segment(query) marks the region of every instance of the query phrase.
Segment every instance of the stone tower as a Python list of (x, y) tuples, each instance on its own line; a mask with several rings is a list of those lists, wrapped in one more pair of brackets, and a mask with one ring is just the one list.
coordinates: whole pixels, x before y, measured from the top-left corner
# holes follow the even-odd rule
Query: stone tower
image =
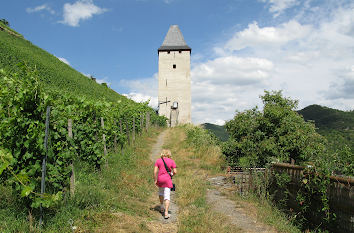
[(158, 92), (158, 98), (159, 114), (168, 118), (168, 122), (172, 127), (178, 124), (191, 123), (191, 89), (190, 64), (191, 48), (186, 43), (178, 25), (171, 25), (162, 45), (158, 50), (159, 63), (158, 66), (158, 77), (159, 81)]

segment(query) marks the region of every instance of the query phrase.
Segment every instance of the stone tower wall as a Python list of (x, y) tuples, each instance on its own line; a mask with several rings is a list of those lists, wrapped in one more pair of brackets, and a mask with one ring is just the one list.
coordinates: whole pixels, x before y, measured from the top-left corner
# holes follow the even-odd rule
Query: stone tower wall
[[(168, 103), (160, 104), (159, 107), (159, 115), (163, 115), (170, 119), (171, 110), (171, 106), (174, 101), (178, 102), (178, 123), (181, 124), (187, 123), (191, 123), (191, 90), (190, 67), (190, 51), (170, 51), (169, 53), (166, 51), (159, 51), (159, 75), (158, 99), (159, 103), (161, 102), (165, 102), (167, 97)], [(173, 68), (173, 65), (176, 65), (176, 68)]]

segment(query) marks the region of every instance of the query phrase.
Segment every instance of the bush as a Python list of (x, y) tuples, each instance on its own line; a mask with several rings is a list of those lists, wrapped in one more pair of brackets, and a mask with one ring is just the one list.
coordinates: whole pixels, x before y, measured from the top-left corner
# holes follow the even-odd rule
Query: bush
[(261, 96), (264, 106), (262, 112), (256, 108), (242, 112), (237, 112), (234, 118), (226, 123), (226, 128), (231, 138), (223, 145), (223, 152), (226, 156), (230, 164), (234, 165), (236, 164), (240, 165), (240, 161), (244, 166), (251, 167), (262, 167), (272, 161), (276, 161), (280, 162), (294, 160), (299, 163), (313, 159), (317, 157), (325, 152), (325, 139), (317, 133), (313, 124), (304, 120), (295, 110), (297, 106), (297, 102), (288, 98), (283, 97), (281, 91), (275, 92), (269, 92), (265, 91), (265, 95)]

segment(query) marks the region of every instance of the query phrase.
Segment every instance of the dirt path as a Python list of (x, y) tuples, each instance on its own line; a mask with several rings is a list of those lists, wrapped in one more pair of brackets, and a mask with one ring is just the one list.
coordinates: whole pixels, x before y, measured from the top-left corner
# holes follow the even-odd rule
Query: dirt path
[(230, 193), (233, 188), (231, 184), (226, 181), (225, 177), (219, 175), (219, 177), (208, 178), (212, 188), (207, 190), (207, 201), (208, 203), (214, 211), (222, 214), (228, 216), (231, 224), (233, 224), (242, 229), (242, 232), (248, 232), (252, 233), (259, 232), (267, 233), (278, 232), (262, 223), (257, 221), (256, 217), (249, 214), (249, 209), (246, 208), (238, 203), (227, 198), (226, 194)]
[[(162, 214), (158, 212), (160, 211), (160, 209), (158, 196), (157, 191), (158, 193), (158, 189), (156, 187), (156, 191), (150, 199), (151, 199), (152, 203), (154, 203), (152, 207), (150, 209), (154, 211), (155, 213), (159, 213), (156, 221), (152, 222), (150, 229), (153, 229), (153, 232), (177, 232), (178, 228), (177, 223), (178, 206), (176, 204), (175, 196), (175, 192), (171, 192), (171, 199), (170, 203), (169, 212), (171, 216), (169, 219), (165, 220)], [(168, 130), (164, 130), (158, 137), (157, 142), (153, 145), (150, 156), (151, 161), (154, 162), (159, 158), (160, 158), (160, 154), (164, 143), (164, 140), (168, 133)]]

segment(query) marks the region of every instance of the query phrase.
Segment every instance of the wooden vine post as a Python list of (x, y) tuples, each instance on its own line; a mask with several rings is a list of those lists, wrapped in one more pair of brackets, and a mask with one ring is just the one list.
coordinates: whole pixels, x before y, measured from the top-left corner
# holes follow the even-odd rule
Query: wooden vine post
[[(106, 166), (108, 165), (107, 154), (106, 141), (105, 134), (104, 132), (102, 136), (103, 140), (104, 154)], [(101, 126), (104, 131), (104, 120), (102, 116), (101, 118)]]
[(141, 112), (140, 117), (140, 134), (142, 134), (143, 130), (143, 126), (144, 116)]
[[(70, 185), (70, 192), (71, 196), (74, 196), (75, 190), (75, 178), (74, 165), (72, 160), (71, 164), (71, 168), (72, 172), (71, 170)], [(68, 136), (71, 140), (73, 138), (72, 127), (72, 119), (68, 119)]]
[(128, 145), (130, 145), (130, 141), (129, 128), (127, 120), (126, 123), (126, 132)]
[(133, 123), (132, 136), (132, 140), (134, 144), (135, 141), (135, 119), (133, 116)]
[[(115, 130), (114, 141), (114, 152), (117, 153), (117, 133)], [(114, 127), (116, 128), (117, 127), (117, 123), (115, 119), (114, 120)]]
[[(41, 196), (43, 199), (43, 196), (45, 192), (45, 184), (46, 168), (46, 164), (48, 153), (48, 145), (49, 131), (50, 113), (51, 108), (52, 107), (48, 106), (46, 112), (45, 131), (45, 138), (44, 143), (45, 155), (43, 158), (42, 165), (42, 169), (41, 188)], [(43, 222), (43, 212), (42, 203), (40, 203), (40, 226), (42, 226)]]
[[(119, 120), (120, 134), (123, 135), (123, 129), (122, 124), (122, 120)], [(122, 155), (124, 151), (123, 150), (123, 144), (121, 144), (121, 153)]]
[(150, 114), (148, 111), (146, 114), (146, 131), (148, 131), (150, 118)]

